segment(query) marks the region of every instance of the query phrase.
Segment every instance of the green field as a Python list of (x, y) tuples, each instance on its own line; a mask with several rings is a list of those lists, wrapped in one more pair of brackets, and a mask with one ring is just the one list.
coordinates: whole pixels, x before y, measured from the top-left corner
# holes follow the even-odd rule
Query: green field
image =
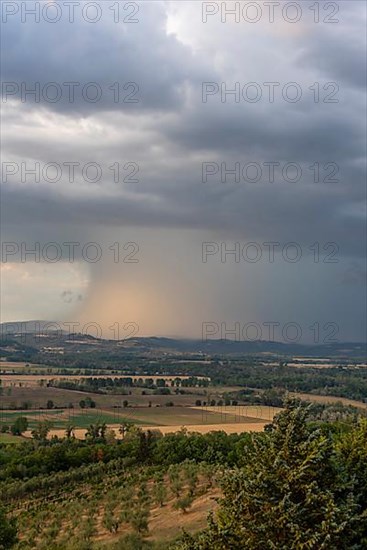
[(1, 433), (0, 434), (0, 443), (19, 443), (23, 441), (25, 440), (21, 437), (12, 435), (13, 434)]
[(52, 422), (54, 427), (64, 427), (68, 422), (58, 418), (64, 414), (64, 410), (60, 409), (55, 410), (41, 410), (37, 411), (33, 410), (13, 411), (0, 411), (0, 425), (9, 425), (13, 424), (17, 417), (26, 417), (28, 421), (30, 430), (36, 427), (39, 422), (47, 419)]
[(128, 410), (111, 413), (97, 409), (79, 410), (67, 409), (63, 410), (46, 410), (36, 411), (32, 410), (22, 411), (0, 411), (0, 425), (12, 425), (16, 419), (21, 416), (26, 417), (29, 425), (29, 429), (35, 428), (39, 422), (47, 420), (52, 423), (52, 428), (57, 429), (65, 428), (70, 423), (78, 428), (86, 428), (91, 424), (99, 423), (114, 424), (120, 424), (126, 422), (132, 422), (138, 425), (149, 423), (149, 425), (156, 425), (156, 423), (134, 417), (134, 410)]
[(87, 427), (91, 424), (99, 422), (99, 423), (114, 424), (120, 424), (126, 422), (132, 422), (135, 424), (143, 424), (143, 422), (131, 417), (127, 414), (111, 414), (103, 412), (96, 410), (92, 411), (89, 411), (86, 413), (77, 414), (71, 417), (70, 422), (76, 427), (82, 428)]
[(236, 415), (232, 407), (227, 412), (223, 412), (187, 407), (129, 407), (122, 409), (68, 409), (46, 410), (0, 411), (0, 425), (12, 425), (17, 417), (23, 416), (27, 418), (30, 430), (36, 427), (39, 422), (47, 420), (51, 422), (53, 429), (65, 429), (70, 422), (75, 428), (87, 428), (90, 424), (101, 423), (112, 425), (117, 425), (127, 422), (142, 426), (177, 426), (204, 425), (208, 424), (217, 425), (219, 430), (228, 423), (243, 422), (253, 423), (257, 421), (255, 412), (251, 418), (242, 414)]

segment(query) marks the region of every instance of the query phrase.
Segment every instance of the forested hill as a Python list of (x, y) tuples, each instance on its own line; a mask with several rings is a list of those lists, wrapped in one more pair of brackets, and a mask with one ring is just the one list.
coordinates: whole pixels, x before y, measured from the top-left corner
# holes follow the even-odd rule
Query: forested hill
[(367, 344), (360, 342), (326, 342), (306, 345), (299, 342), (289, 343), (265, 340), (225, 339), (214, 338), (202, 339), (187, 339), (155, 337), (134, 337), (117, 340), (98, 338), (92, 335), (79, 332), (70, 334), (67, 330), (67, 326), (62, 323), (47, 321), (27, 321), (23, 322), (4, 323), (0, 325), (0, 347), (15, 345), (20, 349), (29, 347), (37, 350), (49, 346), (64, 346), (69, 349), (78, 347), (87, 352), (88, 347), (96, 351), (101, 350), (115, 352), (119, 350), (139, 353), (160, 352), (158, 351), (189, 354), (215, 355), (273, 354), (282, 356), (325, 357), (329, 358), (366, 360), (367, 352)]

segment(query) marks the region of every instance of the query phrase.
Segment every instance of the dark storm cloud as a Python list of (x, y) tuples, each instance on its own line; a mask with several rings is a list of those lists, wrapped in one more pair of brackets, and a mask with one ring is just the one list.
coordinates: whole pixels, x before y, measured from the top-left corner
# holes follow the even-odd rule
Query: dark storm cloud
[[(3, 58), (2, 81), (6, 83), (16, 83), (20, 90), (12, 95), (11, 87), (7, 88), (9, 98), (21, 98), (22, 83), (27, 90), (35, 89), (35, 83), (40, 83), (39, 101), (31, 93), (26, 95), (26, 102), (36, 108), (42, 105), (50, 110), (68, 113), (72, 116), (94, 114), (100, 110), (124, 110), (134, 115), (143, 109), (168, 110), (180, 108), (184, 98), (184, 89), (187, 81), (199, 81), (206, 64), (172, 36), (167, 35), (165, 29), (165, 10), (162, 2), (140, 4), (139, 24), (113, 24), (111, 11), (107, 20), (109, 5), (102, 2), (104, 17), (94, 25), (77, 16), (72, 24), (65, 17), (53, 25), (42, 19), (38, 23), (30, 16), (25, 25), (18, 17), (9, 17), (3, 28)], [(92, 102), (97, 93), (92, 85), (83, 95), (82, 87), (94, 82), (102, 92), (100, 101)], [(55, 82), (62, 91), (61, 99), (53, 102), (58, 93), (51, 87), (45, 90), (45, 85)], [(121, 85), (117, 96), (117, 88), (111, 89), (115, 82)], [(137, 87), (131, 86), (123, 89), (127, 83), (135, 83)], [(78, 83), (81, 85), (73, 87), (64, 83)]]
[(166, 131), (171, 138), (183, 143), (185, 147), (193, 147), (202, 151), (229, 152), (257, 155), (264, 158), (269, 158), (299, 161), (326, 160), (334, 158), (340, 160), (358, 158), (364, 153), (364, 125), (355, 107), (349, 105), (326, 108), (324, 104), (320, 110), (314, 103), (301, 111), (294, 106), (279, 106), (274, 114), (274, 106), (257, 107), (252, 106), (222, 105), (218, 101), (216, 105), (198, 105), (196, 109), (188, 113), (184, 120), (175, 121)]
[[(365, 16), (363, 11), (355, 12), (351, 11), (349, 24), (347, 20), (343, 26), (341, 25), (336, 28), (325, 28), (323, 33), (315, 31), (310, 35), (308, 46), (298, 57), (298, 62), (303, 66), (311, 66), (318, 69), (319, 73), (322, 77), (338, 81), (341, 85), (353, 88), (359, 88), (363, 91), (366, 85), (366, 62), (365, 58), (366, 46), (366, 33), (361, 30), (365, 23)], [(355, 24), (359, 18), (360, 25), (357, 31)], [(350, 7), (344, 2), (344, 9), (346, 10)]]
[[(325, 26), (294, 26), (298, 33), (282, 27), (277, 35), (274, 28), (255, 32), (223, 25), (219, 35), (208, 36), (208, 46), (193, 48), (166, 32), (166, 6), (152, 1), (141, 6), (140, 24), (120, 27), (106, 22), (91, 26), (77, 20), (74, 24), (41, 25), (6, 23), (3, 41), (7, 58), (3, 66), (3, 80), (21, 82), (98, 82), (104, 89), (114, 82), (136, 81), (140, 88), (140, 102), (136, 104), (114, 104), (112, 94), (96, 104), (90, 104), (80, 99), (72, 105), (62, 101), (55, 103), (9, 102), (4, 105), (4, 161), (25, 162), (97, 162), (106, 167), (117, 161), (135, 161), (140, 165), (139, 182), (131, 186), (112, 184), (111, 173), (97, 184), (89, 184), (79, 178), (72, 184), (64, 177), (55, 184), (42, 181), (21, 183), (19, 173), (3, 184), (3, 238), (14, 241), (85, 241), (105, 228), (112, 235), (127, 227), (154, 228), (169, 236), (172, 229), (196, 231), (199, 241), (204, 231), (213, 232), (216, 239), (298, 242), (307, 249), (314, 242), (336, 242), (339, 249), (338, 258), (348, 258), (344, 279), (338, 275), (313, 280), (320, 297), (327, 287), (329, 306), (334, 303), (333, 288), (361, 287), (363, 270), (359, 263), (365, 252), (365, 104), (363, 92), (363, 18), (365, 7), (357, 2), (350, 5), (351, 9), (332, 30)], [(229, 169), (236, 162), (298, 162), (307, 176), (301, 182), (293, 184), (277, 180), (272, 184), (202, 182), (202, 162), (226, 162)], [(254, 103), (223, 103), (217, 95), (202, 103), (201, 82), (227, 82), (229, 89), (235, 81), (247, 82), (255, 79), (260, 82), (296, 80), (303, 89), (303, 98), (297, 103), (287, 103), (281, 97), (271, 104), (265, 100)], [(222, 280), (211, 295), (210, 281), (200, 273), (201, 263), (196, 256), (187, 261), (188, 271), (207, 291), (207, 302), (219, 304), (229, 317), (233, 312), (227, 303), (237, 302), (235, 311), (245, 310), (246, 299), (234, 291), (231, 299), (218, 296)], [(316, 81), (322, 86), (330, 80), (339, 85), (338, 104), (315, 103), (308, 88)], [(316, 162), (338, 164), (338, 183), (312, 182), (309, 167)], [(353, 309), (360, 311), (360, 295), (348, 291), (337, 303), (336, 318), (350, 310), (348, 323), (354, 324)], [(294, 288), (308, 287), (300, 264), (296, 275), (288, 276)], [(288, 295), (290, 311), (292, 307), (288, 283), (284, 285), (284, 303)], [(269, 268), (267, 289), (273, 293), (272, 272)], [(177, 258), (170, 254), (172, 262), (182, 261), (177, 248)], [(204, 27), (192, 31), (205, 34), (209, 31)], [(250, 295), (256, 296), (256, 278)], [(168, 263), (163, 271), (169, 274), (172, 266)], [(297, 298), (300, 304), (304, 299), (299, 291)], [(278, 280), (286, 273), (279, 269)]]
[[(102, 188), (98, 194), (91, 194), (87, 187), (84, 193), (66, 195), (54, 189), (40, 185), (37, 189), (25, 186), (3, 186), (3, 202), (6, 207), (3, 218), (9, 240), (28, 239), (34, 230), (39, 239), (43, 233), (39, 226), (40, 220), (54, 229), (47, 230), (47, 240), (52, 234), (60, 235), (60, 228), (76, 227), (81, 232), (83, 227), (94, 226), (124, 227), (128, 226), (188, 228), (219, 230), (228, 236), (266, 241), (271, 234), (272, 240), (283, 242), (292, 240), (310, 245), (312, 241), (337, 242), (342, 255), (363, 257), (365, 253), (365, 222), (358, 200), (345, 200), (350, 195), (348, 186), (322, 187), (316, 185), (290, 184), (254, 184), (238, 185), (206, 184), (196, 181), (198, 172), (191, 169), (184, 177), (173, 173), (166, 174), (164, 182), (151, 180), (148, 187), (138, 183), (138, 191), (131, 193), (122, 192), (111, 195)], [(67, 229), (61, 231), (67, 241)], [(174, 187), (169, 185), (174, 177), (176, 182)], [(153, 195), (154, 201), (148, 198)]]

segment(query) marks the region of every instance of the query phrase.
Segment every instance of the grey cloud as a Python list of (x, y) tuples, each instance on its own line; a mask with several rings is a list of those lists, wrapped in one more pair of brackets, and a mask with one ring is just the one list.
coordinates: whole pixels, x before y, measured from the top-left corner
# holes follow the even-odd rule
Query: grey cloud
[(322, 33), (315, 29), (308, 38), (307, 48), (303, 49), (298, 58), (299, 63), (304, 67), (311, 66), (318, 70), (320, 76), (337, 81), (343, 86), (364, 90), (366, 85), (366, 65), (365, 61), (366, 43), (366, 35), (364, 31), (366, 24), (366, 5), (362, 2), (341, 2), (340, 6), (345, 9), (341, 14), (343, 23), (333, 26), (325, 26)]
[[(120, 25), (113, 23), (112, 14), (93, 25), (78, 17), (73, 24), (64, 19), (53, 25), (42, 20), (37, 24), (30, 18), (25, 25), (17, 18), (10, 18), (3, 26), (3, 43), (12, 46), (3, 50), (2, 69), (2, 82), (26, 83), (27, 88), (32, 88), (32, 83), (39, 82), (42, 89), (47, 83), (54, 82), (63, 88), (61, 100), (54, 102), (43, 99), (42, 94), (39, 105), (29, 93), (26, 102), (36, 108), (42, 105), (48, 109), (67, 113), (71, 116), (79, 115), (87, 116), (101, 110), (122, 110), (134, 116), (145, 109), (162, 110), (178, 109), (183, 102), (186, 82), (193, 80), (199, 80), (206, 64), (173, 36), (166, 33), (165, 27), (166, 17), (163, 2), (140, 3), (139, 23)], [(103, 91), (101, 100), (94, 103), (84, 99), (81, 94), (83, 85), (95, 82)], [(69, 102), (67, 82), (78, 82), (80, 86), (75, 87), (75, 101)], [(119, 102), (110, 87), (117, 82), (121, 85)], [(139, 88), (130, 87), (124, 90), (123, 84), (134, 82)], [(56, 93), (51, 87), (48, 93), (50, 98)], [(109, 6), (102, 3), (103, 9), (108, 12)], [(95, 92), (90, 88), (91, 99)], [(19, 93), (11, 97), (21, 97)]]

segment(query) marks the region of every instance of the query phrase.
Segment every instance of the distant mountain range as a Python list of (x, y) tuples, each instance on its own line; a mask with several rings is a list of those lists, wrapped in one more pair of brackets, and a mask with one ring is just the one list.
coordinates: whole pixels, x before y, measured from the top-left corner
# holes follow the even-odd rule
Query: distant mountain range
[(0, 323), (0, 330), (3, 335), (8, 334), (15, 334), (20, 332), (25, 333), (35, 333), (40, 330), (43, 330), (49, 326), (51, 331), (51, 325), (60, 326), (63, 324), (55, 321), (37, 320), (31, 320), (29, 321), (19, 321)]
[(194, 354), (212, 355), (249, 355), (274, 354), (283, 356), (321, 357), (360, 358), (365, 361), (367, 354), (367, 343), (355, 342), (341, 342), (307, 345), (299, 343), (286, 343), (262, 340), (254, 341), (241, 341), (214, 339), (203, 340), (156, 337), (134, 337), (119, 341), (113, 340), (99, 339), (92, 336), (78, 333), (71, 334), (67, 331), (59, 330), (64, 325), (53, 321), (37, 320), (28, 321), (10, 322), (0, 324), (0, 334), (3, 340), (14, 340), (38, 348), (46, 346), (63, 346), (69, 350), (79, 348), (86, 351), (90, 348), (95, 351), (99, 349), (115, 351), (122, 350), (146, 353), (151, 352)]

